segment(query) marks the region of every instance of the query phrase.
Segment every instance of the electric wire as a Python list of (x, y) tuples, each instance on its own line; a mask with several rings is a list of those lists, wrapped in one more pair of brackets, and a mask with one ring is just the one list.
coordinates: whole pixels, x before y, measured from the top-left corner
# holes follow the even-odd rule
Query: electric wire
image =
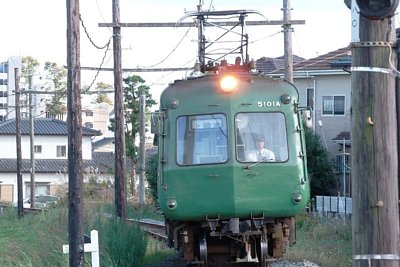
[(81, 14), (79, 14), (79, 18), (81, 22), (81, 24), (85, 32), (88, 39), (93, 46), (98, 49), (101, 50), (105, 49), (105, 51), (102, 60), (98, 69), (88, 88), (85, 89), (84, 93), (88, 92), (91, 88), (97, 79), (101, 69), (103, 65), (109, 49), (109, 47), (111, 43), (112, 37), (110, 37), (107, 43), (103, 46), (99, 46), (95, 44), (88, 31), (86, 27), (82, 18)]
[(159, 65), (166, 61), (177, 49), (181, 44), (183, 41), (187, 36), (192, 27), (189, 27), (185, 34), (183, 36), (177, 44), (167, 56), (159, 62), (150, 66), (145, 66), (142, 68), (151, 68)]

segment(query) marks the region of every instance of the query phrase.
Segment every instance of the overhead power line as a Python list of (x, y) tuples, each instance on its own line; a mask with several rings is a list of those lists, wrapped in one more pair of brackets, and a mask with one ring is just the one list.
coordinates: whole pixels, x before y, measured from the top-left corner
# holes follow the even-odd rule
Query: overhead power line
[[(174, 28), (187, 27), (196, 27), (198, 26), (196, 22), (188, 22), (176, 23), (150, 22), (148, 23), (98, 23), (99, 27), (170, 27)], [(277, 20), (272, 20), (268, 21), (247, 21), (246, 24), (248, 26), (254, 26), (275, 25), (290, 24), (294, 25), (301, 24), (305, 24), (305, 20), (291, 20), (287, 21)], [(222, 21), (220, 22), (213, 22), (212, 25), (206, 24), (203, 26), (209, 26), (211, 27), (216, 25), (221, 26), (233, 26), (237, 25), (237, 22), (229, 21)]]

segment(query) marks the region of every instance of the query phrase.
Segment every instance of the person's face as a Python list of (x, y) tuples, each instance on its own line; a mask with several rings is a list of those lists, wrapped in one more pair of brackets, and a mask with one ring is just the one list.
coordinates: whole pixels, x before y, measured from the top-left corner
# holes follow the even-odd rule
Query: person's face
[(259, 149), (264, 148), (264, 141), (259, 141), (258, 143), (258, 147)]

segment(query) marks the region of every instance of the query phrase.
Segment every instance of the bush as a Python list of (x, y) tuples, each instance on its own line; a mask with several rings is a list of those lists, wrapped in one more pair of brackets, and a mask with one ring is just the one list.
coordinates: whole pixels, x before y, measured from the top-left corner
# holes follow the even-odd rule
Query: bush
[(140, 229), (136, 223), (129, 223), (122, 221), (118, 218), (110, 219), (98, 217), (93, 227), (98, 229), (99, 233), (99, 239), (101, 255), (100, 254), (102, 266), (141, 266), (145, 256), (148, 241), (147, 237)]
[(305, 131), (306, 144), (307, 164), (308, 172), (310, 177), (311, 197), (318, 195), (326, 195), (328, 196), (333, 194), (335, 195), (337, 191), (337, 182), (334, 175), (333, 170), (333, 164), (329, 157), (327, 150), (321, 145), (320, 139), (318, 135), (314, 133), (311, 129), (306, 128)]
[(157, 181), (158, 161), (158, 154), (153, 154), (148, 157), (147, 167), (146, 172), (146, 176), (149, 187), (150, 192), (152, 197), (155, 203), (157, 200)]

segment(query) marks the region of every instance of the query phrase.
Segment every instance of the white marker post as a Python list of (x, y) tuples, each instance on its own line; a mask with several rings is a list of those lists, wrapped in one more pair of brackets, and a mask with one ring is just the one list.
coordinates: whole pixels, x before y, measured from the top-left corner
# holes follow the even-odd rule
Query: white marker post
[(360, 11), (358, 6), (356, 0), (352, 0), (351, 5), (351, 41), (354, 42), (360, 42), (359, 29), (360, 15)]
[[(92, 230), (90, 233), (91, 243), (85, 243), (84, 246), (84, 252), (91, 252), (92, 266), (93, 267), (100, 267), (99, 252), (98, 235), (98, 231), (96, 230)], [(69, 252), (69, 245), (63, 245), (63, 252), (64, 254), (68, 254)]]

